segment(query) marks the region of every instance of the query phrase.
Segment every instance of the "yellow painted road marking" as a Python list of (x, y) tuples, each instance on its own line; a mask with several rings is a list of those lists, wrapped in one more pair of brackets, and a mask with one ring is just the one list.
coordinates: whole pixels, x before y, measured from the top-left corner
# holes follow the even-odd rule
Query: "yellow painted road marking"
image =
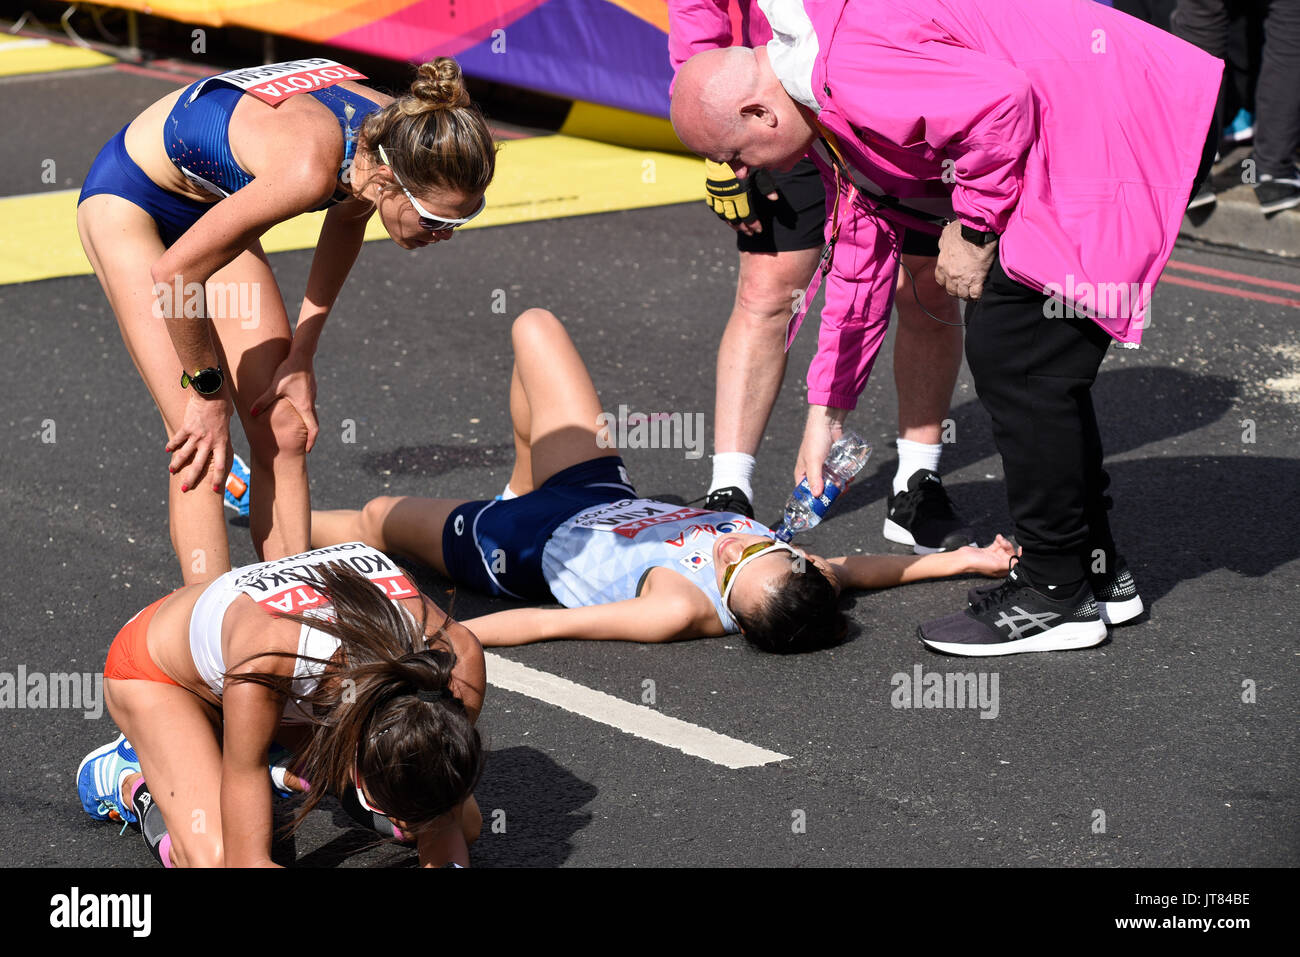
[(12, 37), (0, 37), (0, 76), (9, 76), (102, 66), (115, 62), (114, 58), (96, 51), (36, 38)]
[[(702, 196), (702, 169), (698, 159), (676, 155), (621, 147), (558, 135), (506, 141), (501, 144), (495, 179), (487, 194), (488, 205), (483, 214), (465, 228), (476, 228), (687, 202)], [(90, 273), (75, 227), (78, 189), (0, 198), (0, 285)], [(325, 213), (307, 213), (274, 227), (262, 238), (265, 250), (272, 252), (313, 248)], [(366, 240), (388, 239), (379, 217), (372, 217), (366, 233)]]

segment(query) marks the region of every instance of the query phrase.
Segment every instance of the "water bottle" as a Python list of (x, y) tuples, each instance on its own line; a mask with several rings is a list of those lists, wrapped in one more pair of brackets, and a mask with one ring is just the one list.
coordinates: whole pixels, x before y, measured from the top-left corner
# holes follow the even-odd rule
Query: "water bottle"
[(865, 465), (872, 451), (871, 446), (856, 432), (846, 431), (833, 445), (823, 465), (824, 492), (819, 496), (812, 496), (806, 477), (795, 487), (785, 507), (783, 519), (775, 531), (776, 538), (787, 543), (797, 533), (816, 526), (823, 520), (827, 511), (843, 490)]

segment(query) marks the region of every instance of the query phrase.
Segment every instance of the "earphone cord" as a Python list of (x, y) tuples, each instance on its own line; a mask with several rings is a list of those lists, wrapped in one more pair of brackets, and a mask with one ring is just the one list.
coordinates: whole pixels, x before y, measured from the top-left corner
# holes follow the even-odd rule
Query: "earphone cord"
[(915, 278), (902, 260), (900, 249), (896, 247), (893, 251), (899, 265), (908, 275), (914, 298), (917, 304), (925, 314), (935, 321), (948, 326), (964, 327), (968, 324), (964, 320), (957, 322), (950, 322), (933, 315), (920, 301)]

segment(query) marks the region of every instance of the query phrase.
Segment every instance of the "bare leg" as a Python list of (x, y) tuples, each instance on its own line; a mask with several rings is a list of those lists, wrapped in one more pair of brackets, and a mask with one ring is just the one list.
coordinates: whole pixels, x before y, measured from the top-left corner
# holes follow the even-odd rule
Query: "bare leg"
[(930, 445), (941, 443), (942, 420), (947, 416), (962, 360), (963, 330), (960, 325), (946, 325), (930, 317), (922, 308), (947, 323), (961, 323), (958, 302), (947, 294), (933, 278), (937, 258), (905, 255), (902, 262), (916, 279), (916, 296), (905, 270), (900, 270), (895, 302), (899, 320), (894, 349), (894, 372), (898, 398), (899, 438)]
[[(155, 301), (150, 266), (165, 252), (154, 222), (147, 212), (119, 197), (102, 194), (87, 198), (78, 208), (78, 227), (84, 249), (116, 317), (125, 346), (161, 413), (165, 429), (164, 442), (181, 424), (189, 395), (180, 386), (181, 368), (162, 318), (154, 314)], [(208, 581), (230, 569), (229, 552), (221, 494), (213, 492), (206, 481), (187, 493), (181, 491), (182, 478), (179, 472), (169, 480), (169, 511), (171, 539), (186, 584)], [(166, 469), (167, 462), (160, 443), (156, 463), (141, 468)]]
[[(512, 330), (516, 361), (512, 374), (510, 402), (517, 457), (509, 484), (517, 494), (526, 494), (563, 469), (599, 456), (617, 455), (617, 450), (600, 448), (596, 440), (600, 402), (581, 358), (560, 321), (543, 309), (530, 309), (515, 320)], [(312, 512), (311, 547), (319, 547), (358, 539), (377, 548), (411, 556), (446, 574), (442, 548), (443, 528), (452, 511), (468, 500), (385, 496), (370, 500), (362, 509)]]
[(527, 396), (520, 378), (517, 362), (512, 368), (510, 395), (510, 408), (515, 449), (515, 460), (509, 484), (511, 490), (517, 495), (523, 495), (533, 490), (532, 458), (530, 440), (532, 418)]
[(443, 575), (447, 574), (442, 548), (442, 532), (451, 511), (470, 500), (383, 496), (371, 500), (360, 510), (317, 511), (312, 513), (311, 547), (316, 548), (351, 541), (361, 541), (380, 550), (410, 556), (432, 567)]
[(137, 753), (147, 785), (163, 815), (171, 841), (171, 862), (180, 867), (218, 867), (223, 863), (220, 803), (221, 758), (219, 718), (215, 709), (189, 691), (173, 685), (144, 680), (105, 679), (104, 686), (106, 700), (111, 716)]
[(306, 426), (289, 401), (280, 399), (254, 419), (249, 408), (270, 385), (275, 372), (288, 353), (292, 342), (286, 312), (270, 266), (259, 244), (255, 245), (213, 275), (207, 284), (209, 307), (223, 354), (223, 366), (231, 371), (235, 406), (250, 443), (250, 527), (254, 546), (262, 560), (269, 560), (303, 552), (309, 543), (310, 501), (306, 462)]
[(785, 334), (795, 296), (806, 288), (820, 255), (819, 248), (775, 253), (741, 253), (735, 303), (720, 344), (717, 361), (714, 451), (756, 454), (782, 383), (786, 363)]
[(545, 309), (530, 309), (518, 316), (511, 329), (516, 361), (510, 401), (518, 454), (526, 455), (531, 462), (532, 482), (529, 490), (538, 487), (553, 475), (569, 467), (594, 458), (619, 455), (616, 449), (600, 447), (597, 438), (603, 409), (584, 362), (560, 321)]

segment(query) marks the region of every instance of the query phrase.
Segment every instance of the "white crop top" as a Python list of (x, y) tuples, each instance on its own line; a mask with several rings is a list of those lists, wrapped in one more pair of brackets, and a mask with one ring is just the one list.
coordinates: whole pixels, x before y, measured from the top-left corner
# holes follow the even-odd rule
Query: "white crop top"
[[(327, 618), (331, 607), (325, 597), (302, 578), (314, 578), (314, 568), (337, 563), (361, 573), (395, 602), (415, 597), (420, 593), (385, 554), (358, 541), (326, 547), (271, 561), (252, 564), (231, 570), (208, 585), (195, 604), (190, 621), (190, 650), (199, 675), (216, 697), (221, 698), (226, 667), (221, 644), (223, 618), (230, 605), (241, 595), (247, 595), (272, 614), (301, 614)], [(300, 630), (297, 654), (327, 660), (338, 650), (339, 640), (304, 623)], [(313, 691), (324, 665), (299, 659), (295, 664), (292, 687), (295, 694), (306, 695)], [(310, 718), (292, 697), (285, 703), (284, 722), (294, 724), (308, 723)]]

